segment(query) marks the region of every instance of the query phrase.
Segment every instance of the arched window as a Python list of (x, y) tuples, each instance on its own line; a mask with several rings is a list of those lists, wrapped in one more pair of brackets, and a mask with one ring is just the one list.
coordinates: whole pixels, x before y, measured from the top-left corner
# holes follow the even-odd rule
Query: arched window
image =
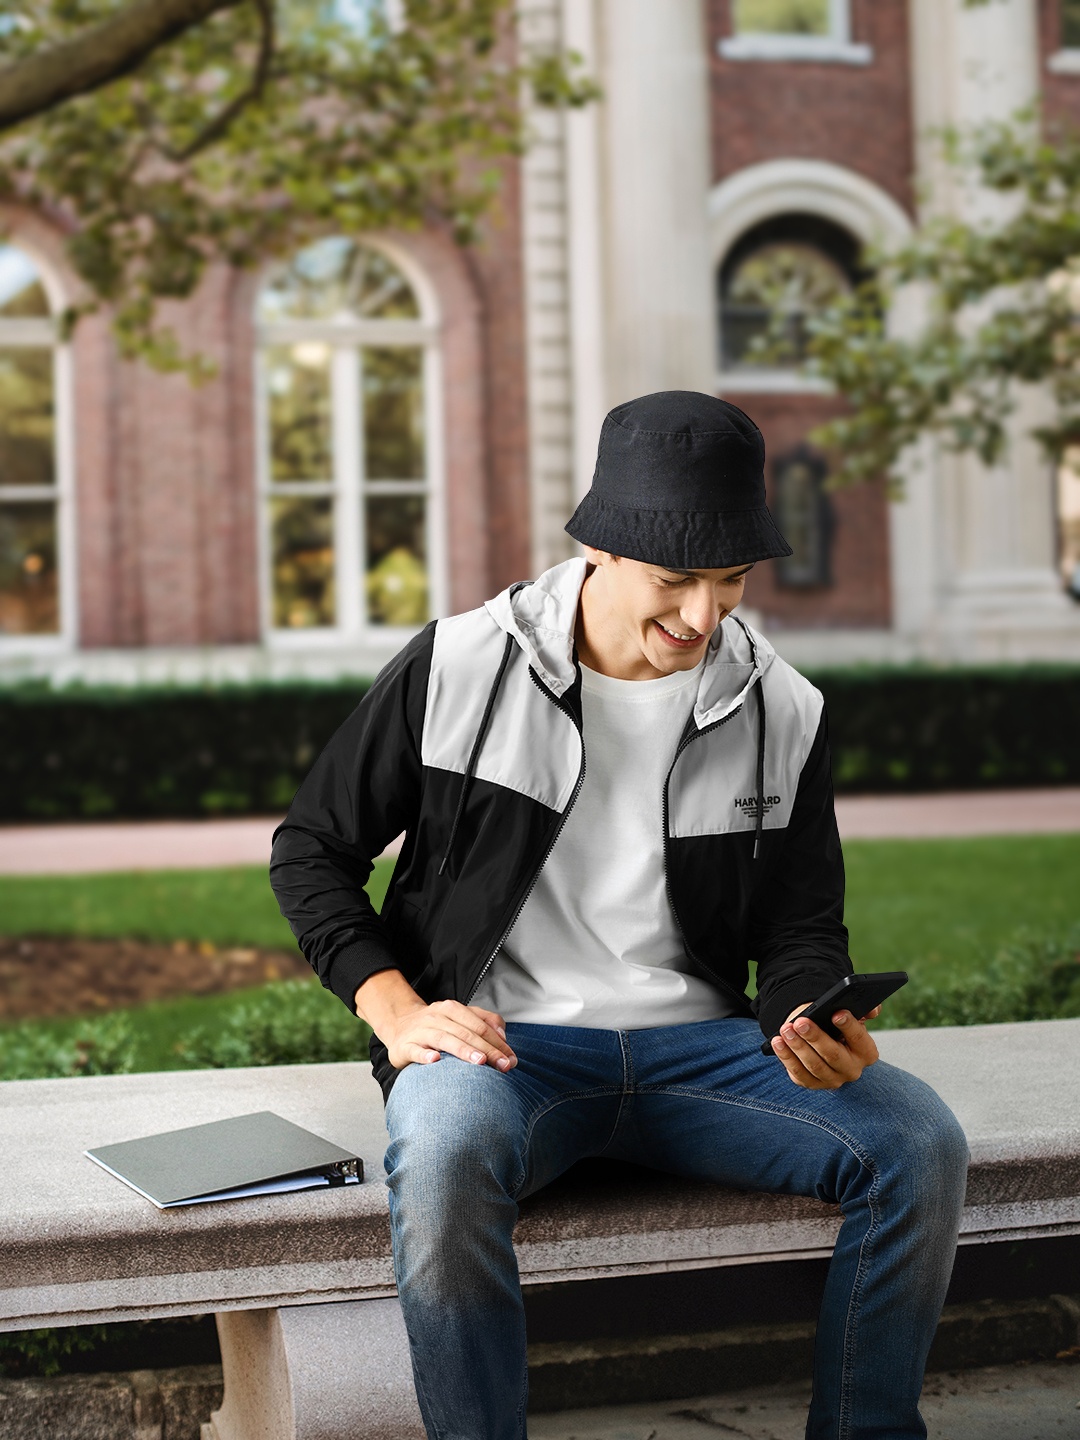
[(262, 490), (265, 505), (267, 627), (275, 633), (318, 632), (345, 638), (372, 631), (415, 630), (435, 613), (439, 599), (435, 477), (437, 452), (435, 330), (406, 274), (381, 249), (333, 236), (307, 247), (265, 284), (258, 299)]
[(42, 275), (31, 256), (14, 244), (0, 244), (0, 637), (58, 636), (62, 629), (61, 581), (61, 475), (57, 439), (57, 332)]
[(794, 369), (805, 359), (808, 335), (807, 320), (849, 290), (860, 277), (858, 242), (847, 231), (820, 216), (792, 214), (766, 220), (741, 236), (717, 271), (721, 369)]

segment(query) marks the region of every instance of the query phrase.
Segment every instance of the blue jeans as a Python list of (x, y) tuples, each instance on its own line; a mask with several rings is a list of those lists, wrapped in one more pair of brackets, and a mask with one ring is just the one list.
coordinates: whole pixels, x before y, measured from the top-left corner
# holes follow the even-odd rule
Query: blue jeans
[(585, 1156), (607, 1156), (749, 1190), (814, 1196), (840, 1206), (844, 1217), (831, 1262), (818, 1326), (807, 1440), (921, 1440), (927, 1433), (917, 1408), (926, 1358), (951, 1276), (969, 1153), (959, 1123), (933, 1090), (905, 1072), (880, 1061), (837, 1091), (811, 1091), (793, 1085), (777, 1058), (760, 1054), (761, 1033), (753, 1020), (732, 1018), (629, 1032), (526, 1024), (506, 1027), (519, 1064), (507, 1074), (443, 1055), (438, 1063), (405, 1067), (389, 1096), (387, 1166), (396, 1278), (410, 1343), (418, 1398), (430, 1440), (520, 1440), (524, 1436), (527, 1386), (524, 1312), (512, 1238), (519, 1202)]

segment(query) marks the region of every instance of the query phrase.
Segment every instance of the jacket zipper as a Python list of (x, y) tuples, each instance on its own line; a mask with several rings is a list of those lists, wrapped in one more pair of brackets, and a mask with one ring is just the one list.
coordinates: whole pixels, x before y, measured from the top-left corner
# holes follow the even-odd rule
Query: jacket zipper
[(686, 954), (691, 960), (707, 973), (721, 990), (726, 992), (744, 1008), (747, 1004), (746, 997), (720, 976), (696, 954), (689, 944), (671, 892), (669, 854), (669, 782), (679, 758), (694, 740), (703, 738), (725, 724), (739, 714), (744, 706), (739, 705), (735, 710), (702, 730), (697, 730), (680, 743), (665, 780), (663, 792), (663, 842), (665, 881), (665, 888), (670, 908)]
[(581, 764), (573, 792), (526, 890), (511, 919), (502, 932), (494, 948), (483, 966), (464, 1003), (470, 1004), (534, 890), (544, 867), (568, 819), (582, 788), (586, 771), (586, 757), (582, 730), (569, 707), (554, 697), (530, 668), (530, 676), (548, 700), (569, 716), (577, 731), (581, 745)]

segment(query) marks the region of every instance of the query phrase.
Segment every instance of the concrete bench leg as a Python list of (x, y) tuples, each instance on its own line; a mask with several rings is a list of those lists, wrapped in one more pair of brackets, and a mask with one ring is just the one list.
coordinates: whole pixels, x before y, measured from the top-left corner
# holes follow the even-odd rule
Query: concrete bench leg
[(225, 1386), (223, 1404), (203, 1429), (203, 1440), (424, 1440), (425, 1433), (415, 1395), (404, 1322), (397, 1299), (376, 1300), (219, 1313), (216, 1318), (222, 1353)]

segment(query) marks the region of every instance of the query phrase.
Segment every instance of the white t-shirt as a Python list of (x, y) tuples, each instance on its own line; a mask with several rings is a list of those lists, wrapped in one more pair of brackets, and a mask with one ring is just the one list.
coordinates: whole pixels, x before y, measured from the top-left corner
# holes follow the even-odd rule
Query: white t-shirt
[(580, 793), (522, 911), (472, 1002), (500, 1013), (505, 1020), (611, 1029), (640, 1029), (722, 1017), (733, 1012), (720, 991), (697, 974), (687, 958), (666, 890), (663, 844), (663, 785), (696, 697), (702, 667), (643, 682), (606, 677), (582, 666), (582, 703), (586, 772)]

